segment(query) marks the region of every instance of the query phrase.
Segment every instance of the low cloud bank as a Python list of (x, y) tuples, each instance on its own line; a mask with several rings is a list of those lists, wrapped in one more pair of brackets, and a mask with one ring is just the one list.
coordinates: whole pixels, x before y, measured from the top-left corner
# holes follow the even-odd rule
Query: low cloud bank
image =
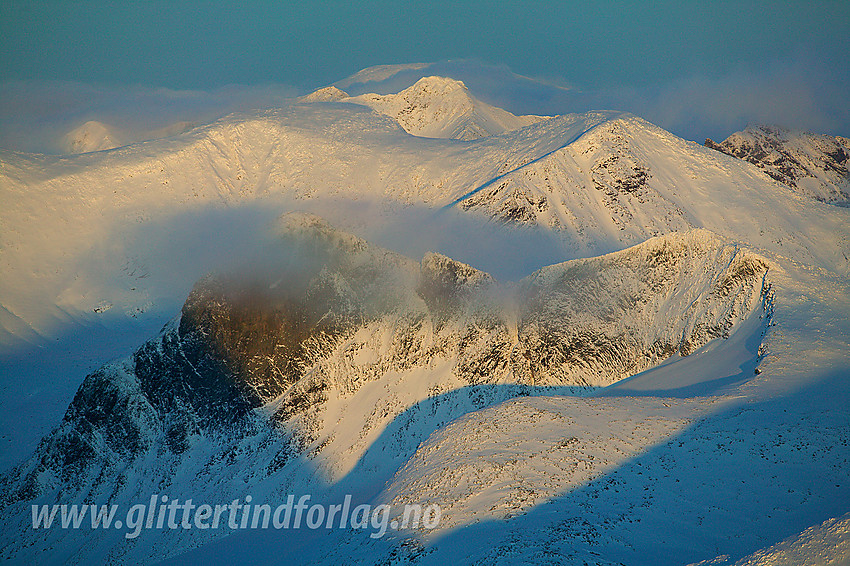
[(513, 72), (504, 65), (492, 65), (470, 60), (457, 60), (426, 64), (381, 67), (379, 72), (362, 72), (336, 84), (353, 94), (398, 92), (426, 75), (446, 75), (464, 81), (473, 93), (484, 101), (504, 108), (516, 114), (558, 114), (606, 109), (627, 111), (640, 116), (684, 138), (701, 142), (707, 137), (722, 139), (750, 124), (773, 124), (820, 133), (850, 136), (850, 106), (847, 102), (847, 94), (850, 90), (850, 77), (822, 58), (800, 53), (794, 58), (768, 61), (755, 68), (742, 66), (722, 76), (684, 75), (667, 82), (634, 86), (625, 85), (594, 89), (570, 83), (568, 79), (527, 77)]
[[(517, 114), (558, 114), (606, 109), (627, 111), (642, 117), (682, 137), (701, 142), (708, 136), (718, 141), (750, 124), (771, 124), (829, 134), (850, 136), (850, 109), (846, 95), (850, 90), (850, 78), (828, 61), (806, 54), (790, 59), (767, 61), (757, 68), (743, 67), (721, 76), (682, 75), (665, 83), (587, 89), (558, 78), (536, 78), (517, 74), (504, 65), (493, 65), (473, 60), (455, 60), (432, 63), (384, 66), (363, 71), (335, 84), (353, 95), (369, 92), (386, 93), (401, 91), (424, 76), (441, 75), (463, 80), (478, 98)], [(0, 149), (56, 154), (69, 152), (68, 133), (93, 120), (106, 125), (122, 144), (182, 131), (187, 123), (202, 125), (231, 112), (283, 105), (297, 95), (306, 94), (286, 85), (238, 85), (209, 90), (184, 91), (140, 86), (101, 86), (70, 82), (16, 81), (0, 83)]]
[(204, 124), (235, 111), (280, 106), (296, 95), (295, 89), (284, 85), (234, 85), (212, 90), (177, 90), (139, 86), (108, 86), (59, 81), (9, 81), (0, 83), (0, 148), (35, 153), (59, 154), (68, 152), (67, 134), (91, 121), (97, 121), (107, 126), (122, 143), (130, 143), (154, 137), (173, 128), (175, 124), (187, 123)]

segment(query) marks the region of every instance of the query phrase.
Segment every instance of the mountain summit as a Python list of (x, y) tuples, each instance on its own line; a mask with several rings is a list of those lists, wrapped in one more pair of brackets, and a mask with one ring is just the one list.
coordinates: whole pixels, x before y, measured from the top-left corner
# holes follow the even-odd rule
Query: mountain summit
[(527, 126), (546, 118), (538, 116), (517, 116), (505, 110), (488, 104), (474, 97), (463, 82), (450, 78), (429, 75), (419, 80), (413, 85), (395, 94), (381, 94), (369, 93), (347, 98), (344, 92), (334, 87), (323, 88), (304, 97), (303, 101), (335, 101), (355, 103), (367, 106), (398, 121), (402, 128), (410, 134), (425, 137), (470, 140), (482, 138)]
[(837, 136), (822, 135), (763, 125), (751, 127), (731, 135), (719, 144), (709, 139), (705, 141), (706, 146), (754, 164), (774, 179), (802, 193), (828, 203), (850, 203), (850, 139)]
[[(14, 528), (0, 534), (0, 557), (12, 560), (25, 557), (32, 542), (47, 537), (54, 552), (44, 553), (50, 563), (111, 561), (145, 563), (193, 547), (193, 532), (175, 530), (148, 534), (153, 545), (121, 550), (121, 539), (104, 544), (101, 531), (27, 530), (31, 501), (108, 500), (128, 508), (145, 488), (153, 493), (165, 485), (174, 493), (196, 493), (230, 502), (243, 489), (278, 500), (291, 486), (308, 486), (318, 497), (345, 481), (367, 500), (409, 459), (429, 433), (468, 412), (520, 396), (590, 392), (672, 357), (687, 357), (713, 340), (765, 319), (767, 261), (704, 230), (662, 236), (608, 256), (549, 265), (514, 284), (501, 283), (483, 271), (433, 252), (416, 261), (334, 228), (315, 215), (289, 213), (276, 224), (280, 253), (263, 274), (215, 274), (198, 281), (177, 318), (133, 354), (91, 373), (81, 385), (62, 420), (29, 460), (0, 480), (0, 502), (5, 516), (15, 518)], [(75, 550), (73, 541), (97, 541)]]
[[(43, 564), (121, 563), (231, 564), (280, 560), (301, 564), (492, 564), (523, 563), (720, 564), (786, 547), (784, 540), (832, 544), (836, 517), (848, 517), (850, 286), (850, 207), (835, 206), (848, 159), (839, 139), (765, 129), (721, 148), (744, 160), (686, 141), (636, 116), (608, 110), (550, 117), (516, 116), (475, 99), (462, 81), (430, 76), (395, 86), (360, 81), (327, 89), (277, 107), (232, 114), (179, 135), (75, 155), (53, 156), (0, 151), (0, 387), (6, 410), (0, 412), (0, 465), (17, 467), (0, 476), (0, 559)], [(214, 505), (244, 498), (271, 507), (301, 493), (320, 503), (439, 504), (444, 522), (430, 532), (389, 532), (379, 541), (361, 530), (150, 528), (131, 541), (124, 528), (153, 495)], [(33, 504), (50, 514), (76, 503), (118, 506), (112, 528), (33, 528)], [(374, 70), (375, 81), (394, 69)]]

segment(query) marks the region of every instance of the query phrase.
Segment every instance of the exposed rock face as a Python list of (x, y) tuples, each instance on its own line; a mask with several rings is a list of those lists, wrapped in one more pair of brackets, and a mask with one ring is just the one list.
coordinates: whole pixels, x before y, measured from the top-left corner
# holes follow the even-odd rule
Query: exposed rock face
[[(618, 232), (633, 231), (635, 226), (648, 225), (647, 218), (657, 225), (666, 224), (669, 230), (682, 231), (692, 228), (680, 208), (674, 205), (666, 194), (665, 181), (654, 178), (645, 150), (638, 141), (646, 129), (653, 136), (659, 134), (640, 119), (625, 116), (599, 125), (592, 125), (575, 140), (537, 160), (522, 163), (488, 185), (458, 201), (459, 208), (485, 213), (496, 219), (510, 224), (543, 225), (558, 231), (578, 228), (579, 240), (583, 237), (584, 226), (600, 220)], [(654, 229), (650, 235), (658, 235), (660, 230)], [(590, 215), (585, 212), (591, 208), (596, 209)]]
[[(3, 480), (3, 502), (16, 509), (37, 496), (63, 501), (91, 500), (130, 501), (139, 493), (153, 493), (181, 477), (183, 493), (218, 486), (223, 501), (232, 494), (231, 480), (243, 489), (269, 480), (284, 489), (304, 473), (306, 460), (330, 476), (350, 471), (351, 461), (366, 461), (378, 434), (393, 423), (398, 430), (374, 450), (391, 463), (410, 456), (422, 439), (412, 432), (517, 395), (528, 394), (531, 386), (576, 387), (608, 385), (677, 353), (685, 355), (714, 338), (727, 336), (732, 326), (750, 315), (763, 299), (767, 262), (703, 231), (665, 236), (611, 255), (550, 266), (513, 285), (500, 284), (487, 274), (439, 254), (427, 254), (421, 264), (333, 229), (312, 215), (289, 215), (282, 223), (283, 246), (289, 250), (281, 265), (253, 277), (211, 276), (197, 283), (178, 318), (128, 359), (110, 364), (87, 377), (58, 428), (44, 440), (34, 456)], [(2, 554), (14, 558), (16, 544)], [(187, 541), (174, 540), (175, 550)]]
[(792, 131), (778, 127), (758, 126), (733, 134), (719, 144), (707, 138), (705, 146), (747, 161), (757, 166), (774, 179), (790, 187), (824, 202), (837, 203), (850, 203), (850, 142), (847, 138)]

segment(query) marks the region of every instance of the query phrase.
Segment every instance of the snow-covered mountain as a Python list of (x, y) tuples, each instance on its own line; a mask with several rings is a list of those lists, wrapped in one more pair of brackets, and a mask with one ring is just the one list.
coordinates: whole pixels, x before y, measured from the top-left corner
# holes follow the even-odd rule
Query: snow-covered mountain
[[(549, 266), (507, 287), (474, 268), (436, 254), (426, 255), (420, 264), (336, 230), (312, 215), (289, 215), (283, 219), (280, 262), (252, 278), (230, 274), (201, 280), (187, 299), (179, 319), (129, 357), (92, 373), (81, 386), (59, 427), (43, 441), (36, 454), (5, 480), (5, 513), (15, 513), (24, 532), (32, 501), (108, 500), (129, 506), (145, 491), (168, 485), (177, 492), (207, 493), (237, 467), (244, 486), (253, 490), (307, 483), (317, 490), (344, 479), (364, 495), (382, 483), (413, 454), (423, 431), (434, 430), (462, 414), (518, 395), (569, 392), (570, 388), (607, 385), (674, 355), (689, 355), (715, 338), (727, 338), (750, 317), (765, 318), (767, 262), (704, 231), (665, 236), (608, 256)], [(150, 560), (153, 548), (126, 549), (91, 531), (93, 544), (61, 530), (2, 542), (6, 558), (20, 558), (34, 539), (57, 549), (49, 560), (83, 563), (106, 556), (121, 561)], [(193, 544), (193, 539), (169, 533), (172, 554)], [(234, 494), (226, 483), (216, 490), (224, 501)], [(394, 428), (401, 432), (384, 441), (380, 435)]]
[(67, 153), (83, 153), (111, 149), (123, 144), (117, 141), (118, 135), (107, 125), (97, 121), (89, 121), (68, 133), (65, 137), (64, 144)]
[(348, 94), (342, 90), (334, 86), (330, 86), (321, 88), (307, 95), (303, 96), (300, 100), (304, 102), (331, 102), (338, 101), (350, 98)]
[(561, 81), (557, 82), (521, 75), (504, 66), (486, 64), (479, 61), (457, 59), (441, 62), (386, 65), (380, 65), (364, 69), (332, 85), (354, 96), (372, 93), (381, 94), (397, 93), (408, 88), (424, 77), (449, 77), (464, 83), (477, 99), (506, 110), (516, 115), (531, 114), (551, 115), (564, 113), (566, 109), (589, 109), (582, 92)]
[(195, 127), (194, 122), (180, 121), (158, 129), (133, 131), (123, 130), (96, 120), (90, 120), (69, 132), (65, 135), (61, 146), (65, 153), (74, 154), (106, 150), (141, 141), (169, 137), (183, 133)]
[[(417, 136), (463, 140), (473, 140), (521, 128), (546, 118), (538, 116), (516, 116), (505, 110), (485, 103), (475, 98), (461, 81), (443, 77), (424, 77), (411, 86), (396, 94), (379, 95), (371, 93), (339, 100), (362, 104), (393, 118), (409, 133)], [(323, 89), (309, 96), (315, 98), (339, 93)]]
[[(427, 139), (404, 134), (394, 122), (356, 105), (325, 105), (312, 103), (227, 118), (178, 137), (132, 145), (117, 150), (63, 158), (7, 153), (0, 156), (4, 207), (0, 213), (5, 228), (0, 258), (5, 278), (0, 282), (0, 302), (11, 320), (4, 327), (30, 327), (37, 333), (47, 333), (57, 305), (66, 311), (90, 312), (110, 304), (112, 313), (148, 310), (165, 294), (177, 301), (204, 270), (195, 272), (177, 288), (140, 241), (140, 232), (177, 229), (202, 211), (240, 208), (316, 210), (358, 234), (386, 239), (402, 253), (430, 237), (391, 238), (380, 230), (402, 211), (436, 225), (455, 211), (470, 219), (494, 219), (511, 225), (542, 228), (558, 240), (559, 251), (538, 264), (614, 251), (669, 232), (703, 228), (773, 254), (796, 258), (845, 274), (850, 267), (848, 213), (785, 190), (750, 165), (676, 137), (636, 117), (609, 112), (561, 116), (473, 142)], [(461, 259), (477, 261), (485, 269), (521, 260), (527, 253), (505, 245), (488, 256), (480, 250)], [(420, 256), (428, 247), (452, 255), (465, 240), (434, 232), (435, 244), (413, 250)], [(340, 198), (356, 202), (364, 209), (357, 216), (341, 212)], [(91, 249), (97, 248), (102, 261), (92, 266)]]
[(706, 146), (745, 160), (765, 171), (769, 176), (790, 187), (824, 202), (837, 203), (850, 203), (850, 139), (838, 136), (820, 135), (768, 126), (756, 126), (733, 134), (719, 144), (709, 139), (705, 141)]
[[(751, 164), (677, 137), (637, 117), (612, 111), (556, 116), (467, 141), (424, 134), (428, 127), (460, 133), (481, 117), (468, 90), (449, 79), (425, 80), (423, 89), (372, 97), (388, 111), (375, 112), (333, 87), (278, 109), (237, 114), (179, 135), (80, 155), (57, 157), (0, 153), (0, 347), (4, 462), (20, 464), (3, 478), (2, 556), (24, 562), (149, 562), (170, 556), (179, 563), (276, 562), (284, 555), (296, 563), (549, 563), (557, 559), (597, 563), (726, 563), (782, 553), (781, 542), (831, 540), (850, 506), (847, 481), (850, 318), (850, 210), (782, 185)], [(274, 503), (295, 492), (334, 504), (346, 493), (363, 502), (437, 502), (446, 512), (436, 531), (392, 533), (380, 541), (358, 532), (149, 530), (130, 542), (121, 530), (35, 530), (29, 527), (31, 503), (109, 502), (126, 507), (160, 493), (224, 504), (249, 493), (258, 501)], [(399, 124), (416, 115), (423, 129), (411, 136)], [(391, 68), (366, 73), (379, 82), (400, 72)], [(172, 318), (153, 339), (149, 325)], [(456, 112), (472, 99), (472, 115)]]

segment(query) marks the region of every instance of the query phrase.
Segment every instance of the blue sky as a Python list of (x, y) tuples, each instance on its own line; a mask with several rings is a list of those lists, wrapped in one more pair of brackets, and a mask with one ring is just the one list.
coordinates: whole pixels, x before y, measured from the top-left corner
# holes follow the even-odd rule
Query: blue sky
[[(304, 91), (330, 83), (371, 65), (454, 59), (475, 59), (592, 93), (587, 103), (618, 105), (663, 123), (664, 100), (681, 107), (683, 96), (709, 98), (692, 104), (709, 104), (718, 97), (734, 100), (739, 90), (747, 97), (783, 96), (775, 117), (787, 117), (791, 125), (850, 134), (850, 116), (844, 107), (850, 87), (850, 2), (562, 2), (542, 1), (320, 2), (56, 1), (3, 1), (0, 5), (0, 82), (60, 80), (111, 86), (138, 85), (176, 89), (212, 90), (227, 85), (283, 84)], [(811, 86), (800, 92), (782, 92), (797, 81)], [(789, 116), (799, 106), (802, 117)]]

